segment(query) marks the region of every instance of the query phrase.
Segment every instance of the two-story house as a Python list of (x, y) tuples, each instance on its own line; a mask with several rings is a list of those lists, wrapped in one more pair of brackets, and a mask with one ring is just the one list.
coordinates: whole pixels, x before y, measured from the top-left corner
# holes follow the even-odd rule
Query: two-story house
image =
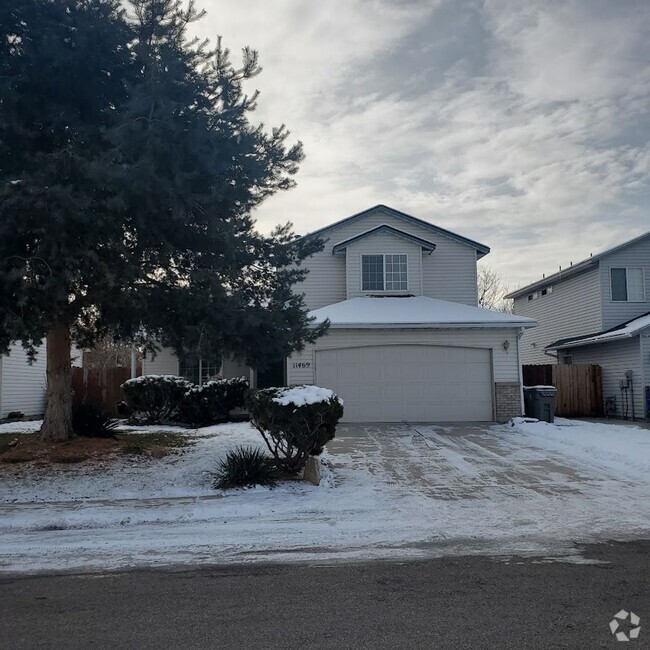
[(602, 370), (603, 395), (608, 409), (623, 417), (647, 417), (650, 410), (649, 398), (650, 372), (650, 231), (640, 236), (510, 293), (507, 297), (514, 300), (514, 313), (536, 319), (538, 327), (526, 331), (521, 340), (521, 356), (524, 364), (572, 363), (599, 364)]
[[(328, 334), (285, 360), (284, 381), (287, 385), (314, 384), (333, 389), (345, 402), (344, 420), (361, 422), (504, 421), (522, 414), (519, 343), (523, 330), (536, 325), (533, 319), (477, 308), (477, 261), (489, 252), (489, 247), (380, 204), (304, 236), (321, 238), (327, 243), (322, 251), (303, 261), (310, 274), (295, 290), (303, 293), (315, 325), (329, 319), (331, 325)], [(167, 349), (145, 363), (146, 374), (190, 373)], [(226, 360), (221, 375), (245, 374), (249, 371)], [(205, 374), (193, 367), (192, 378)]]
[(287, 359), (286, 374), (288, 384), (315, 384), (333, 389), (345, 402), (345, 421), (373, 422), (428, 421), (503, 421), (522, 414), (519, 339), (524, 329), (535, 325), (534, 320), (477, 308), (477, 261), (489, 252), (489, 247), (380, 204), (307, 235), (326, 239), (325, 249), (302, 263), (310, 272), (298, 291), (303, 291), (315, 323), (330, 319), (329, 334)]

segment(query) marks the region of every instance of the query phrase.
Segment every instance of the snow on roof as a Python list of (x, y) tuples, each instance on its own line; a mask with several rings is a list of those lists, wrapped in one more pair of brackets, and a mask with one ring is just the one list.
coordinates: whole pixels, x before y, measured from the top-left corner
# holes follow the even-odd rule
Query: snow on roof
[(599, 343), (606, 343), (632, 337), (636, 335), (646, 328), (650, 327), (650, 312), (620, 326), (598, 334), (560, 340), (548, 346), (547, 349), (564, 349)]
[(533, 319), (427, 297), (418, 297), (360, 297), (333, 304), (310, 312), (310, 316), (314, 318), (314, 325), (329, 319), (333, 328), (349, 327), (354, 328), (390, 326), (409, 327), (442, 327), (452, 325), (456, 327), (531, 327), (537, 324)]

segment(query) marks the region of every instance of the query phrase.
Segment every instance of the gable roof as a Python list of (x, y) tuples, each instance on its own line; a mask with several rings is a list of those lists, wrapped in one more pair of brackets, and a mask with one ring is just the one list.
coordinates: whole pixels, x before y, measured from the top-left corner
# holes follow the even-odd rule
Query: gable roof
[(517, 298), (532, 291), (543, 288), (550, 284), (565, 280), (590, 270), (598, 265), (600, 260), (607, 256), (620, 251), (645, 239), (650, 237), (650, 230), (648, 232), (614, 247), (605, 250), (563, 270), (511, 292), (504, 297), (510, 299)]
[(434, 225), (428, 222), (394, 209), (382, 204), (378, 204), (334, 223), (304, 235), (303, 237), (308, 237), (319, 236), (328, 231), (334, 228), (360, 220), (372, 213), (381, 212), (395, 218), (424, 228), (436, 234), (444, 236), (470, 247), (476, 250), (478, 259), (486, 255), (490, 252), (490, 247)]
[(563, 349), (587, 345), (617, 341), (635, 336), (645, 329), (650, 327), (650, 312), (627, 322), (600, 333), (562, 339), (549, 345), (546, 349)]
[(529, 318), (423, 296), (395, 297), (368, 297), (354, 298), (320, 308), (309, 313), (314, 325), (329, 319), (331, 328), (358, 329), (385, 328), (469, 328), (533, 327), (538, 323)]
[(415, 236), (386, 224), (383, 224), (374, 228), (354, 236), (333, 246), (332, 254), (335, 254), (346, 249), (351, 244), (364, 238), (381, 232), (385, 232), (410, 241), (420, 246), (424, 249), (430, 251), (435, 251), (436, 244)]

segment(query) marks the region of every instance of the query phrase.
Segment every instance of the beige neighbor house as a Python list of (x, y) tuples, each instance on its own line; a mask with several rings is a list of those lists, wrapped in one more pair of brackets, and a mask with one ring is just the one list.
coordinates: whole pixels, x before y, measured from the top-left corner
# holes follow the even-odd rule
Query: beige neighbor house
[(623, 417), (650, 417), (650, 231), (640, 236), (607, 250), (515, 291), (506, 297), (514, 299), (514, 313), (537, 320), (539, 327), (526, 331), (521, 340), (521, 356), (524, 364), (547, 364), (552, 363), (599, 364), (602, 371), (603, 395), (607, 411)]
[[(535, 325), (533, 319), (477, 308), (477, 261), (490, 252), (487, 246), (380, 204), (305, 236), (325, 239), (325, 248), (302, 263), (310, 272), (297, 291), (302, 291), (315, 325), (329, 318), (331, 324), (328, 334), (284, 361), (284, 381), (287, 385), (314, 384), (333, 389), (345, 402), (344, 422), (388, 422), (503, 421), (522, 414), (519, 341), (524, 330)], [(163, 350), (155, 359), (145, 362), (145, 374), (190, 373), (169, 350)], [(222, 375), (246, 374), (244, 367), (230, 368), (225, 361)]]

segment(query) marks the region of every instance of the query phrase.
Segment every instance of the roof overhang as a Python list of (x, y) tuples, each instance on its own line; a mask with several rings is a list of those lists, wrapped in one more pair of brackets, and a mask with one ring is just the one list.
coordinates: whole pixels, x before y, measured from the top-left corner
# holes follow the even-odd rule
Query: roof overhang
[[(330, 329), (437, 329), (441, 330), (460, 329), (513, 329), (534, 327), (537, 323), (519, 322), (509, 322), (505, 323), (495, 322), (478, 323), (472, 322), (465, 323), (459, 322), (437, 323), (425, 322), (419, 323), (415, 322), (411, 323), (392, 323), (388, 322), (384, 323), (346, 323), (339, 322), (335, 323), (330, 323)], [(312, 328), (318, 326), (318, 321), (311, 324)]]
[(562, 350), (585, 346), (612, 343), (633, 338), (646, 332), (650, 332), (650, 313), (636, 318), (621, 325), (601, 333), (586, 335), (559, 340), (551, 344), (544, 349), (548, 350)]
[(381, 225), (340, 242), (334, 245), (332, 249), (332, 254), (334, 254), (345, 251), (347, 247), (365, 238), (381, 233), (387, 233), (406, 240), (419, 246), (424, 250), (432, 252), (436, 249), (436, 244), (386, 224)]

